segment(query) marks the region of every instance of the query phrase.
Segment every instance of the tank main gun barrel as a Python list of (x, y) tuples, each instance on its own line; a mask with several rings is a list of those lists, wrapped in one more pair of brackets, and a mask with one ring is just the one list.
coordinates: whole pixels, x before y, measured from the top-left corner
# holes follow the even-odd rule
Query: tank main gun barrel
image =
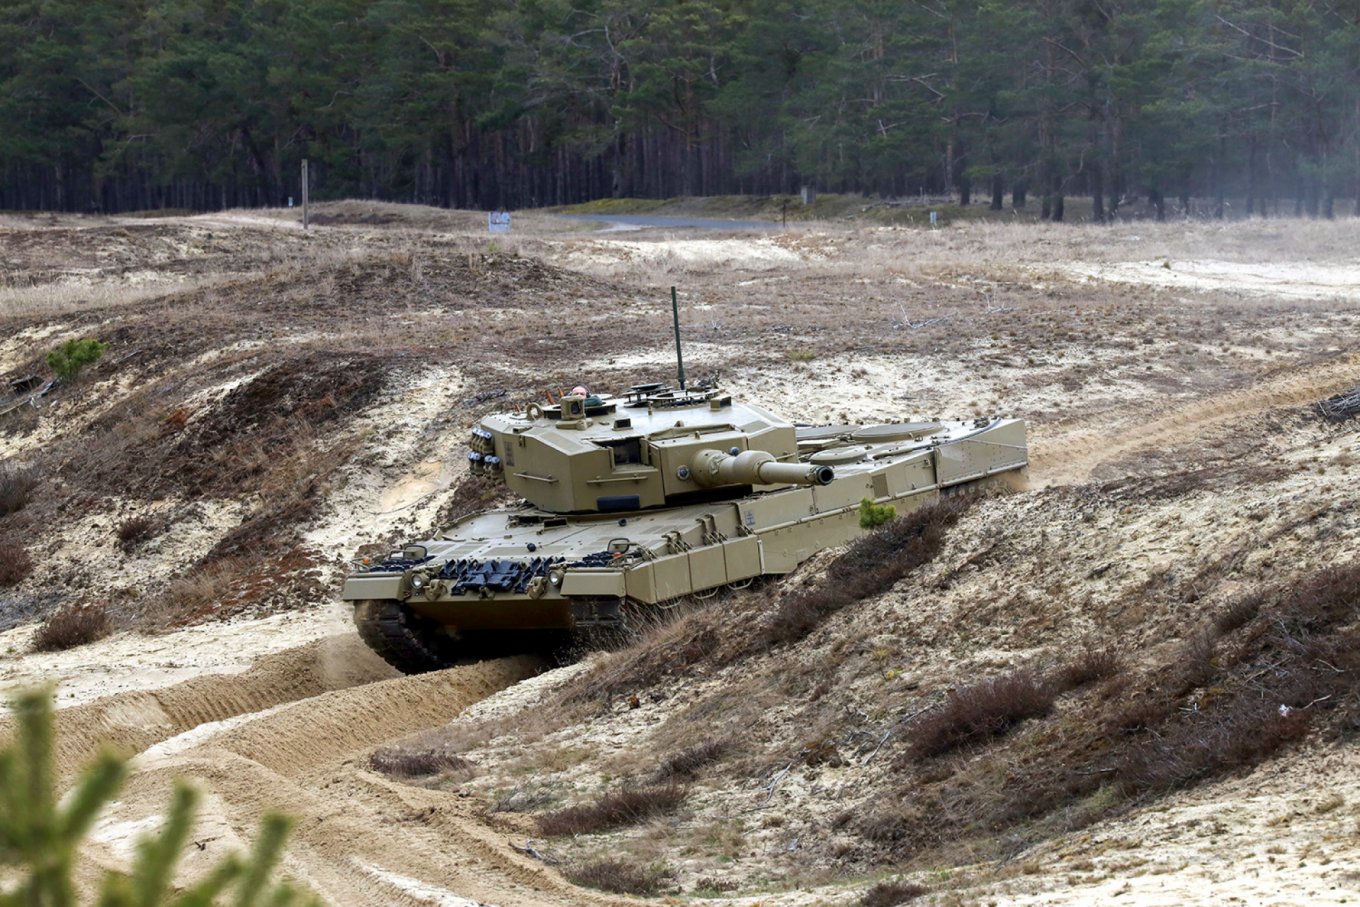
[(802, 485), (827, 485), (836, 478), (831, 466), (799, 463), (780, 463), (767, 451), (752, 450), (730, 455), (717, 450), (704, 450), (695, 455), (691, 467), (691, 474), (695, 482), (704, 487), (715, 487), (729, 485), (752, 485), (784, 483)]

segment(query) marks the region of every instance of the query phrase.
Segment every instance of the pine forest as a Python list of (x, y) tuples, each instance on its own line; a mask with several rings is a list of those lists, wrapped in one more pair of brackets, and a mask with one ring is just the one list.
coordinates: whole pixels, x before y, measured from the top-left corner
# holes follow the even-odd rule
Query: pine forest
[(966, 205), (1032, 205), (1050, 220), (1064, 220), (1064, 199), (1081, 196), (1094, 221), (1110, 220), (1134, 200), (1159, 216), (1352, 216), (1360, 211), (1360, 5), (1356, 0), (902, 0), (4, 0), (0, 22), (0, 208), (107, 212), (279, 205), (300, 193), (300, 163), (308, 159), (312, 198), (363, 197), (467, 208), (548, 206), (602, 198), (791, 193), (803, 188), (886, 197), (947, 195)]

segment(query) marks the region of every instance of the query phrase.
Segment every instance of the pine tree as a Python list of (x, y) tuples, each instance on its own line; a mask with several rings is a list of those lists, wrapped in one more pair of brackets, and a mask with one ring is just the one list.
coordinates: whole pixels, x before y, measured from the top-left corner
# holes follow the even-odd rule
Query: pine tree
[[(1, 907), (73, 907), (77, 902), (72, 878), (81, 843), (102, 808), (114, 798), (127, 772), (127, 761), (106, 752), (84, 769), (65, 798), (60, 797), (55, 778), (51, 694), (47, 691), (31, 691), (17, 695), (11, 702), (17, 726), (12, 744), (0, 751), (0, 866), (18, 870), (18, 885), (0, 896)], [(185, 782), (177, 782), (161, 829), (140, 840), (128, 874), (105, 872), (97, 904), (101, 907), (207, 907), (229, 891), (234, 907), (319, 905), (320, 900), (285, 883), (271, 884), (270, 878), (280, 858), (292, 821), (278, 815), (265, 816), (254, 848), (246, 859), (229, 855), (197, 883), (184, 890), (171, 890), (174, 872), (192, 829), (198, 798), (197, 792)]]

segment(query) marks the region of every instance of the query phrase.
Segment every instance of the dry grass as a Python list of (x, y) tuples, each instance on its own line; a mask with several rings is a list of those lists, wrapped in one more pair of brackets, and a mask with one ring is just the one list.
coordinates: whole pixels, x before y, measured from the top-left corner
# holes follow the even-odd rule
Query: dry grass
[(16, 585), (32, 573), (33, 562), (24, 547), (6, 535), (0, 534), (0, 588)]
[(929, 889), (922, 885), (914, 883), (896, 882), (881, 882), (872, 887), (860, 900), (861, 907), (894, 907), (917, 899), (929, 893)]
[(657, 894), (667, 876), (665, 870), (654, 867), (643, 868), (620, 860), (604, 860), (585, 863), (570, 868), (564, 873), (572, 883), (577, 885), (615, 893), (648, 896)]
[(248, 569), (247, 563), (238, 559), (220, 559), (190, 569), (170, 582), (164, 591), (144, 604), (138, 623), (146, 629), (165, 628), (184, 625), (222, 614), (224, 602), (241, 595), (244, 587), (243, 579)]
[(51, 652), (62, 651), (94, 642), (108, 635), (112, 630), (112, 622), (104, 605), (76, 604), (62, 607), (49, 616), (38, 629), (31, 642), (31, 651), (36, 652)]
[(21, 467), (9, 462), (0, 463), (0, 518), (18, 512), (28, 503), (38, 483), (37, 471), (29, 467)]
[(205, 290), (217, 284), (226, 283), (226, 279), (180, 279), (159, 277), (144, 283), (131, 283), (121, 279), (90, 279), (60, 276), (55, 280), (34, 285), (0, 288), (0, 318), (10, 317), (31, 322), (75, 315), (87, 311), (133, 306), (158, 299), (172, 292)]
[(693, 780), (702, 769), (720, 760), (731, 748), (731, 742), (725, 739), (709, 739), (663, 759), (656, 775), (659, 781)]
[(936, 756), (967, 745), (983, 743), (1006, 733), (1023, 720), (1046, 715), (1051, 709), (1057, 693), (1052, 685), (1028, 668), (1022, 668), (1010, 674), (951, 691), (940, 708), (927, 712), (911, 729), (911, 750), (917, 758)]
[(457, 754), (427, 749), (411, 749), (399, 746), (381, 748), (370, 755), (369, 766), (374, 770), (393, 777), (410, 779), (435, 775), (457, 775), (463, 778), (471, 777), (475, 769), (474, 763)]
[(118, 540), (119, 547), (125, 552), (130, 552), (143, 542), (155, 535), (159, 528), (157, 522), (148, 516), (137, 516), (124, 521), (119, 525), (115, 533)]
[(653, 817), (673, 812), (684, 802), (688, 792), (678, 784), (669, 783), (645, 787), (626, 787), (618, 791), (606, 794), (593, 804), (565, 808), (536, 817), (541, 833), (549, 837), (596, 833), (639, 823)]
[(1119, 674), (1122, 669), (1122, 663), (1112, 649), (1106, 648), (1089, 649), (1056, 671), (1052, 679), (1054, 684), (1060, 691), (1064, 692), (1081, 688), (1097, 681), (1107, 680)]

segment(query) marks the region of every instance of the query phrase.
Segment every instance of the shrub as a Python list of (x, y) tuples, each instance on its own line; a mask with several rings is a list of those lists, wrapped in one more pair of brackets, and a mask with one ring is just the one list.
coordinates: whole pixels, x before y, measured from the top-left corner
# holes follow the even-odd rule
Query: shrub
[(411, 778), (455, 772), (471, 772), (474, 763), (456, 754), (437, 750), (415, 750), (398, 747), (387, 747), (376, 751), (369, 757), (369, 765), (374, 770), (393, 777)]
[(149, 516), (137, 516), (124, 521), (119, 526), (116, 532), (120, 548), (127, 553), (155, 534), (156, 524)]
[(859, 516), (859, 527), (864, 530), (872, 530), (888, 522), (896, 517), (896, 508), (890, 504), (880, 505), (875, 504), (870, 498), (866, 497), (860, 501)]
[(1214, 621), (1215, 629), (1221, 634), (1227, 634), (1247, 624), (1257, 616), (1263, 603), (1261, 595), (1247, 595), (1232, 602), (1217, 615)]
[(1184, 645), (1178, 658), (1175, 663), (1177, 675), (1174, 689), (1178, 695), (1183, 695), (1199, 687), (1206, 685), (1215, 675), (1215, 639), (1208, 630), (1199, 630)]
[(673, 755), (663, 761), (658, 770), (658, 776), (662, 781), (679, 778), (692, 779), (704, 767), (718, 760), (731, 747), (726, 740), (707, 740)]
[(16, 585), (32, 572), (33, 565), (31, 559), (23, 547), (6, 536), (0, 535), (0, 588)]
[(71, 604), (60, 608), (51, 614), (38, 629), (31, 642), (31, 651), (36, 652), (49, 652), (62, 651), (93, 642), (108, 636), (112, 629), (112, 622), (104, 605)]
[(1099, 680), (1104, 680), (1115, 676), (1121, 671), (1120, 659), (1109, 649), (1087, 651), (1058, 670), (1054, 676), (1054, 683), (1063, 691), (1077, 689)]
[(882, 882), (877, 884), (868, 891), (859, 902), (864, 907), (892, 907), (912, 901), (928, 893), (929, 889), (916, 883)]
[(27, 504), (37, 483), (37, 475), (31, 468), (17, 467), (7, 462), (0, 465), (0, 518), (19, 511)]
[(665, 870), (654, 867), (643, 869), (618, 860), (606, 860), (581, 865), (568, 870), (565, 875), (573, 884), (621, 894), (652, 895), (657, 893), (666, 875)]
[(1254, 765), (1289, 743), (1302, 739), (1308, 733), (1310, 712), (1279, 706), (1277, 697), (1263, 700), (1252, 694), (1235, 696), (1212, 713), (1189, 716), (1180, 723), (1165, 727), (1159, 735), (1130, 750), (1121, 761), (1115, 774), (1116, 783), (1126, 796), (1152, 791), (1164, 792), (1186, 786), (1207, 775)]
[(979, 743), (1004, 734), (1024, 719), (1044, 715), (1050, 711), (1056, 694), (1051, 685), (1041, 681), (1029, 668), (1022, 668), (1010, 674), (952, 691), (941, 707), (923, 716), (914, 729), (912, 748), (917, 757), (927, 757), (941, 754), (970, 743)]
[(62, 381), (74, 381), (83, 367), (97, 361), (108, 346), (92, 338), (71, 339), (47, 354), (46, 362)]
[(604, 795), (595, 804), (570, 807), (541, 815), (536, 818), (541, 831), (546, 837), (599, 832), (638, 823), (646, 819), (671, 812), (683, 802), (687, 792), (676, 783), (645, 787), (626, 787), (622, 790)]

